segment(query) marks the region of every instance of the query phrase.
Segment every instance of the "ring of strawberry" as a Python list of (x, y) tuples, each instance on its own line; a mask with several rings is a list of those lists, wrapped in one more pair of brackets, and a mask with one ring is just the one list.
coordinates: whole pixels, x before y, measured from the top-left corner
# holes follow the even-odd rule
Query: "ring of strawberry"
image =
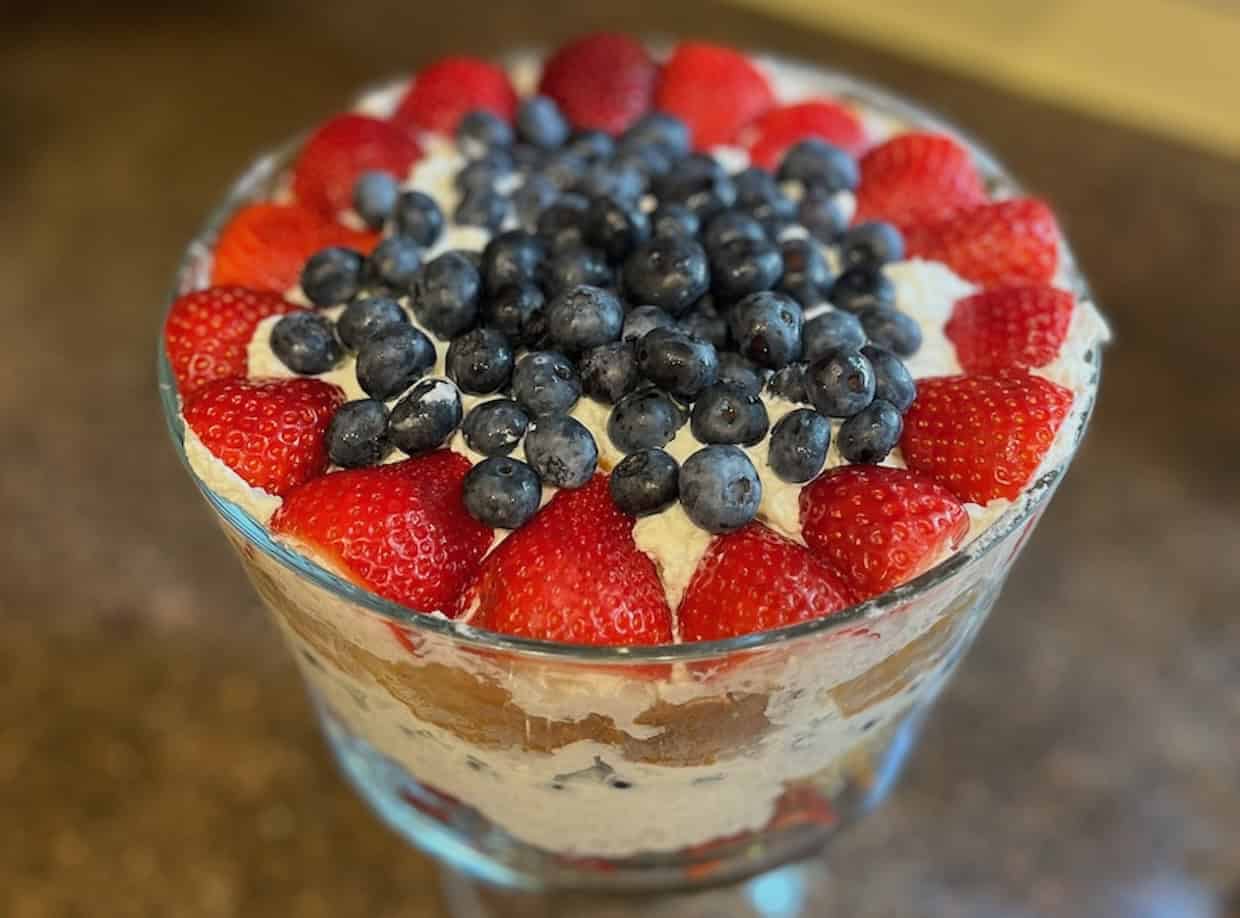
[(513, 120), (517, 106), (517, 96), (505, 70), (482, 59), (462, 56), (440, 58), (418, 72), (412, 85), (402, 98), (392, 116), (392, 122), (407, 129), (453, 134), (462, 115), (475, 110), (487, 110), (507, 121)]
[(359, 176), (368, 171), (385, 172), (400, 181), (405, 179), (411, 167), (421, 156), (421, 149), (411, 135), (390, 122), (356, 113), (345, 113), (327, 120), (307, 140), (293, 166), (293, 192), (299, 202), (334, 220), (351, 206), (354, 186)]
[(889, 221), (904, 230), (928, 222), (940, 221), (986, 201), (985, 187), (967, 148), (953, 138), (943, 134), (914, 131), (899, 134), (872, 148), (859, 161), (860, 183), (856, 193), (855, 223), (877, 220)]
[(954, 346), (958, 362), (967, 374), (991, 374), (1010, 369), (1031, 369), (1045, 366), (1055, 360), (1067, 336), (1074, 309), (1074, 300), (1070, 293), (1046, 285), (1028, 284), (992, 288), (958, 300), (943, 331)]
[(943, 262), (961, 277), (984, 287), (1022, 283), (1047, 284), (1054, 278), (1058, 265), (1059, 231), (1052, 211), (1045, 202), (1032, 198), (1016, 198), (968, 207), (945, 219), (909, 227), (904, 234), (908, 256)]
[[(727, 47), (700, 42), (681, 42), (664, 65), (655, 93), (655, 104), (658, 109), (681, 118), (690, 128), (694, 149), (701, 150), (732, 142), (742, 129), (774, 106), (775, 97), (768, 80), (746, 55)], [(719, 104), (725, 98), (728, 104)]]
[(829, 99), (818, 99), (782, 106), (769, 111), (757, 119), (744, 133), (753, 136), (748, 145), (751, 164), (774, 172), (788, 149), (800, 141), (812, 138), (820, 139), (845, 150), (856, 157), (863, 153), (867, 143), (865, 128), (857, 115), (844, 105)]
[(545, 62), (538, 90), (555, 101), (566, 118), (575, 128), (600, 130), (613, 134), (620, 134), (649, 109), (659, 68), (644, 46), (629, 36), (613, 33), (598, 33), (580, 38), (563, 45)]

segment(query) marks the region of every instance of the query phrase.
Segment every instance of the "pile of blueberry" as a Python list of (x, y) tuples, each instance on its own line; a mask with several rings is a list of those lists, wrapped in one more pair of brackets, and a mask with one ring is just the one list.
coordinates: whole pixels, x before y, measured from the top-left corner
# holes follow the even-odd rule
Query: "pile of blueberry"
[[(320, 313), (292, 314), (275, 325), (270, 342), (277, 357), (298, 374), (321, 374), (355, 351), (357, 381), (370, 398), (343, 405), (328, 431), (330, 458), (343, 468), (376, 464), (393, 448), (413, 456), (442, 446), (459, 428), (468, 447), (486, 457), (466, 479), (465, 500), (472, 514), (489, 525), (515, 529), (537, 512), (543, 484), (572, 489), (591, 480), (599, 453), (591, 432), (569, 413), (582, 394), (612, 406), (606, 434), (626, 458), (613, 470), (610, 489), (619, 508), (633, 514), (655, 513), (679, 499), (694, 523), (712, 532), (732, 531), (754, 518), (762, 495), (758, 473), (744, 450), (769, 436), (769, 466), (782, 480), (805, 483), (822, 471), (836, 418), (839, 451), (852, 463), (879, 463), (896, 444), (916, 388), (903, 362), (922, 342), (918, 324), (895, 308), (894, 288), (882, 266), (903, 257), (903, 239), (890, 224), (870, 223), (848, 228), (841, 198), (858, 184), (858, 164), (848, 153), (815, 139), (791, 147), (775, 174), (753, 167), (732, 175), (712, 157), (692, 152), (685, 124), (665, 114), (649, 114), (617, 139), (596, 131), (571, 132), (553, 101), (537, 96), (523, 102), (514, 127), (484, 111), (463, 118), (456, 138), (467, 163), (454, 178), (462, 196), (452, 220), (497, 232), (482, 252), (448, 251), (424, 262), (446, 223), (437, 201), (418, 191), (401, 190), (391, 176), (369, 172), (357, 182), (353, 204), (364, 221), (388, 234), (369, 257), (339, 247), (318, 252), (304, 265), (301, 288), (316, 307), (346, 305), (334, 324)], [(680, 466), (663, 448), (686, 422), (703, 447)], [(763, 391), (802, 405), (770, 427)], [(437, 356), (423, 329), (447, 342), (446, 379), (425, 378)], [(494, 398), (463, 412), (461, 393)], [(834, 273), (823, 248), (830, 246), (842, 272)], [(522, 440), (526, 462), (509, 456)], [(420, 327), (411, 324), (401, 302), (407, 302)]]

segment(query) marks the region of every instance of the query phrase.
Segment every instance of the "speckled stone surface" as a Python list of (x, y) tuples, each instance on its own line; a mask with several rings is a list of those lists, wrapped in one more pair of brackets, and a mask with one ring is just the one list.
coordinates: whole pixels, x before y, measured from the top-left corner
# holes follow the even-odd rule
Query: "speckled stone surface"
[(158, 316), (179, 248), (248, 156), (332, 110), (360, 83), (411, 67), (445, 49), (495, 50), (508, 41), (548, 41), (595, 26), (703, 34), (771, 48), (852, 69), (919, 96), (983, 137), (1057, 207), (1119, 335), (1106, 360), (1100, 411), (1085, 449), (1021, 562), (993, 619), (942, 702), (903, 784), (886, 807), (835, 846), (821, 866), (828, 879), (810, 914), (864, 916), (1234, 916), (1240, 879), (1240, 373), (1240, 167), (726, 7), (631, 0), (608, 13), (579, 2), (324, 5), (224, 4), (199, 18), (150, 14), (134, 2), (37, 23), (0, 11), (0, 342), (0, 916), (438, 916), (434, 867), (379, 826), (336, 775), (320, 744), (293, 667), (167, 443), (156, 403), (152, 363)]

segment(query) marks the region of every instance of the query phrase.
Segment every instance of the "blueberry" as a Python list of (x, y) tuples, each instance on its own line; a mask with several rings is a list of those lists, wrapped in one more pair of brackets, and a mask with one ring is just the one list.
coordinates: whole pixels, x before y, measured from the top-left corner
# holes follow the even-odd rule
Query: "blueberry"
[(525, 452), (528, 461), (546, 484), (562, 488), (578, 488), (589, 482), (597, 467), (598, 453), (595, 441), (588, 429), (574, 418), (564, 414), (552, 414), (535, 418), (525, 437)]
[(875, 306), (883, 306), (894, 307), (896, 296), (895, 287), (882, 271), (866, 266), (858, 266), (846, 270), (837, 278), (828, 295), (829, 301), (838, 308), (857, 313)]
[(760, 397), (734, 384), (723, 382), (709, 386), (700, 393), (694, 403), (690, 421), (693, 434), (701, 443), (754, 445), (765, 436), (769, 427), (769, 421), (765, 405)]
[(371, 398), (347, 402), (337, 409), (326, 432), (326, 445), (331, 462), (344, 468), (356, 468), (376, 465), (381, 462), (391, 448), (386, 435), (389, 412), (383, 402)]
[(400, 189), (396, 179), (388, 173), (380, 171), (367, 171), (360, 176), (354, 184), (352, 201), (354, 209), (369, 228), (373, 230), (381, 230), (394, 210)]
[(371, 297), (353, 299), (337, 319), (336, 330), (341, 340), (347, 348), (356, 351), (382, 333), (393, 327), (408, 324), (408, 316), (395, 300), (385, 297)]
[(453, 180), (455, 188), (465, 196), (474, 191), (493, 191), (500, 180), (513, 172), (514, 164), (510, 153), (501, 149), (492, 149), (479, 158), (471, 161), (458, 171)]
[(679, 238), (656, 238), (646, 243), (633, 252), (624, 263), (623, 274), (624, 286), (634, 302), (656, 305), (675, 316), (685, 313), (706, 291), (709, 285), (709, 268), (706, 254), (702, 247), (693, 241)]
[(822, 301), (833, 280), (830, 269), (817, 245), (811, 241), (803, 238), (792, 238), (784, 241), (780, 247), (783, 263), (783, 273), (776, 287), (777, 291), (788, 294), (808, 309)]
[(702, 234), (702, 244), (713, 261), (715, 254), (725, 246), (737, 240), (767, 241), (766, 232), (760, 223), (750, 215), (736, 210), (729, 210), (717, 215), (710, 220)]
[(404, 191), (398, 198), (394, 213), (394, 221), (397, 234), (408, 237), (423, 247), (430, 247), (435, 243), (441, 234), (444, 222), (443, 213), (434, 199), (420, 191)]
[(545, 283), (548, 293), (552, 296), (579, 286), (610, 287), (614, 280), (614, 276), (605, 256), (598, 250), (580, 246), (562, 250), (553, 255), (547, 264), (545, 275)]
[(797, 206), (797, 221), (806, 228), (812, 237), (823, 243), (830, 244), (835, 242), (838, 237), (847, 227), (848, 219), (838, 195), (821, 188), (812, 187), (807, 189)]
[(883, 221), (871, 221), (856, 225), (846, 231), (839, 240), (843, 263), (849, 267), (861, 265), (877, 268), (885, 264), (902, 260), (905, 253), (904, 239), (899, 230), (891, 224)]
[(588, 200), (575, 194), (565, 194), (560, 196), (540, 213), (536, 222), (536, 230), (553, 252), (579, 246), (584, 245), (584, 230)]
[(521, 227), (532, 232), (537, 229), (538, 219), (543, 210), (551, 206), (560, 194), (559, 189), (545, 176), (531, 175), (526, 177), (522, 183), (511, 195), (511, 201)]
[(520, 171), (528, 178), (542, 169), (548, 159), (548, 153), (528, 143), (516, 142), (509, 148), (516, 169)]
[(293, 372), (304, 375), (314, 375), (329, 371), (340, 361), (343, 351), (330, 321), (320, 315), (307, 311), (289, 313), (277, 321), (271, 331), (269, 342), (274, 355)]
[(609, 197), (635, 208), (647, 185), (646, 176), (635, 165), (628, 163), (605, 163), (599, 162), (588, 167), (578, 182), (573, 186), (573, 190), (588, 198)]
[(513, 141), (513, 130), (506, 120), (487, 110), (474, 110), (466, 113), (459, 121), (456, 131), (457, 148), (468, 158), (479, 158), (494, 148), (506, 148), (511, 146)]
[(565, 149), (571, 153), (579, 156), (588, 163), (606, 160), (611, 158), (615, 151), (615, 142), (611, 136), (604, 131), (587, 129), (576, 132), (569, 139), (565, 145)]
[(463, 392), (471, 394), (488, 394), (507, 386), (513, 370), (514, 358), (512, 347), (506, 337), (499, 331), (489, 328), (476, 328), (452, 340), (446, 355), (446, 367), (448, 375)]
[(541, 500), (541, 483), (535, 471), (526, 463), (507, 457), (490, 457), (470, 468), (463, 481), (462, 496), (466, 509), (475, 519), (492, 528), (517, 529), (531, 519), (539, 508)]
[(436, 356), (434, 348), (427, 336), (411, 325), (401, 324), (388, 328), (363, 344), (358, 353), (356, 368), (357, 380), (362, 389), (373, 398), (386, 401), (396, 396), (422, 377), (435, 364)]
[(792, 363), (774, 373), (768, 380), (766, 384), (766, 390), (774, 395), (794, 403), (806, 403), (810, 401), (806, 385), (807, 365), (803, 363)]
[(620, 300), (609, 290), (586, 284), (582, 284), (567, 289), (555, 296), (547, 306), (548, 329), (551, 341), (566, 353), (575, 354), (619, 339), (623, 327), (624, 311)]
[(568, 124), (555, 102), (549, 97), (539, 95), (525, 99), (518, 108), (516, 119), (517, 135), (524, 141), (542, 149), (553, 149), (562, 146), (568, 138), (569, 132)]
[(442, 339), (450, 339), (472, 327), (477, 321), (482, 280), (478, 269), (471, 259), (457, 251), (444, 252), (421, 268), (412, 289), (411, 304), (416, 317), (427, 328)]
[(875, 345), (867, 345), (860, 350), (872, 364), (875, 373), (876, 381), (875, 398), (884, 400), (894, 405), (899, 412), (905, 413), (916, 398), (916, 385), (909, 371), (903, 362), (893, 353)]
[(907, 314), (890, 307), (870, 307), (861, 312), (859, 317), (867, 336), (873, 344), (891, 351), (902, 357), (910, 357), (919, 350), (923, 339), (921, 328), (917, 321)]
[(651, 112), (641, 118), (627, 129), (622, 137), (621, 146), (638, 147), (653, 145), (663, 148), (674, 158), (686, 156), (691, 148), (691, 137), (689, 129), (685, 122), (674, 116), (660, 112)]
[(622, 143), (612, 161), (617, 168), (633, 169), (641, 174), (648, 183), (667, 174), (674, 164), (675, 159), (666, 148), (655, 145), (637, 146)]
[(698, 527), (717, 534), (730, 532), (740, 528), (755, 518), (761, 501), (762, 487), (757, 472), (748, 456), (738, 447), (730, 445), (711, 445), (695, 452), (682, 465), (679, 478), (680, 502), (686, 513)]
[(677, 162), (670, 171), (656, 180), (654, 190), (661, 203), (677, 203), (683, 205), (707, 222), (716, 215), (732, 207), (736, 199), (736, 189), (725, 169), (710, 155), (695, 153)]
[(407, 237), (393, 236), (382, 240), (366, 260), (363, 274), (366, 282), (378, 284), (389, 290), (402, 293), (407, 291), (411, 288), (421, 264), (421, 250), (417, 243)]
[(714, 347), (708, 342), (677, 330), (655, 329), (643, 336), (637, 343), (636, 354), (638, 367), (647, 379), (674, 395), (686, 398), (693, 398), (716, 381), (718, 373), (718, 356)]
[(578, 154), (563, 150), (558, 150), (546, 156), (541, 165), (539, 173), (544, 176), (562, 190), (568, 190), (580, 183), (587, 170), (588, 166), (584, 158)]
[(692, 335), (708, 342), (721, 351), (729, 345), (729, 332), (726, 319), (714, 312), (708, 312), (695, 308), (680, 320), (679, 324), (682, 329)]
[(636, 387), (640, 380), (636, 357), (636, 346), (634, 341), (621, 341), (607, 344), (589, 350), (581, 358), (579, 365), (583, 391), (596, 400), (613, 405)]
[(763, 236), (759, 239), (737, 238), (712, 251), (710, 261), (712, 292), (728, 303), (754, 293), (771, 289), (780, 279), (784, 268), (780, 248)]
[(474, 189), (465, 193), (454, 212), (454, 221), (460, 225), (481, 227), (493, 232), (498, 230), (507, 214), (509, 203), (505, 197), (492, 189)]
[(531, 347), (538, 345), (545, 337), (547, 330), (544, 295), (541, 288), (531, 283), (522, 283), (502, 288), (484, 302), (482, 311), (484, 322), (504, 333), (515, 345)]
[(861, 323), (853, 314), (839, 310), (832, 310), (807, 321), (803, 330), (803, 349), (804, 359), (811, 362), (838, 350), (859, 350), (866, 342), (866, 335)]
[(411, 457), (436, 449), (446, 442), (461, 422), (462, 406), (458, 390), (451, 382), (441, 379), (427, 379), (417, 383), (392, 409), (388, 426), (388, 437), (392, 444)]
[(790, 483), (804, 483), (815, 477), (821, 470), (825, 462), (831, 438), (831, 423), (824, 417), (814, 410), (802, 408), (793, 410), (777, 421), (771, 431), (768, 455), (768, 464), (778, 477)]
[(882, 461), (898, 443), (903, 429), (903, 421), (900, 413), (893, 404), (881, 399), (874, 399), (870, 404), (844, 422), (839, 430), (838, 443), (841, 455), (851, 463), (866, 464), (876, 464)]
[(797, 143), (786, 152), (779, 166), (778, 175), (780, 181), (797, 181), (808, 187), (822, 188), (830, 192), (855, 189), (859, 183), (859, 171), (856, 159), (847, 152), (820, 139), (810, 138)]
[(609, 417), (607, 427), (608, 436), (617, 449), (628, 454), (643, 449), (662, 447), (673, 439), (683, 422), (683, 418), (677, 405), (668, 395), (653, 388), (644, 388), (631, 393), (620, 400), (613, 409)]
[(732, 176), (737, 192), (737, 207), (759, 222), (769, 236), (773, 238), (784, 228), (795, 220), (798, 206), (782, 192), (771, 174), (754, 166)]
[(737, 202), (738, 206), (746, 206), (769, 200), (775, 196), (781, 194), (779, 187), (771, 173), (759, 167), (751, 166), (733, 175), (732, 179), (736, 190)]
[(644, 305), (632, 309), (626, 314), (622, 331), (622, 339), (627, 340), (634, 340), (642, 338), (648, 332), (656, 328), (665, 328), (670, 329), (676, 327), (676, 321), (668, 313), (656, 306)]
[(515, 399), (533, 416), (569, 411), (581, 395), (581, 384), (576, 370), (570, 360), (563, 355), (552, 351), (538, 351), (526, 354), (517, 361), (512, 378), (512, 390)]
[(670, 204), (660, 205), (655, 211), (651, 219), (652, 234), (657, 237), (665, 237), (691, 239), (696, 236), (700, 228), (700, 221), (694, 213), (682, 205)]
[(588, 208), (583, 229), (586, 241), (592, 246), (600, 250), (613, 262), (623, 261), (634, 249), (650, 236), (648, 218), (636, 205), (626, 204), (612, 197), (599, 197), (592, 200)]
[(840, 418), (851, 417), (870, 404), (874, 397), (876, 380), (873, 368), (868, 359), (858, 351), (836, 351), (809, 364), (806, 376), (806, 387), (811, 402), (819, 412), (829, 417)]
[(721, 351), (719, 355), (719, 371), (718, 378), (720, 383), (728, 383), (750, 394), (757, 395), (761, 393), (764, 384), (763, 371), (739, 354), (729, 351)]
[(314, 304), (321, 307), (347, 302), (359, 291), (364, 258), (357, 252), (344, 247), (331, 247), (320, 250), (310, 257), (301, 272), (300, 283), (305, 296)]
[(535, 283), (539, 280), (542, 264), (548, 253), (545, 242), (533, 234), (520, 230), (512, 230), (500, 234), (490, 240), (483, 252), (481, 269), (487, 290), (492, 293), (511, 285)]
[(758, 292), (745, 297), (732, 310), (730, 318), (731, 329), (741, 354), (760, 366), (776, 370), (799, 358), (802, 350), (802, 333), (803, 313), (799, 303), (785, 295), (772, 292)]
[(661, 449), (647, 449), (629, 454), (614, 468), (610, 476), (609, 487), (613, 501), (621, 512), (635, 516), (643, 516), (659, 512), (675, 502), (678, 492), (679, 468), (674, 458)]
[(525, 434), (529, 421), (528, 413), (515, 401), (500, 398), (480, 403), (465, 416), (462, 426), (462, 432), (466, 445), (473, 451), (489, 457), (509, 454)]

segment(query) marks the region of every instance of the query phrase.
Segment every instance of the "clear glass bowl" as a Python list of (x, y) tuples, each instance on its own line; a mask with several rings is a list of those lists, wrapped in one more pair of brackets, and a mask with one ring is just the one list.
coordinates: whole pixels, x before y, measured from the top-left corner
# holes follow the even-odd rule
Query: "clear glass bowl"
[[(1071, 450), (979, 539), (912, 582), (839, 615), (728, 641), (654, 648), (585, 648), (506, 637), (406, 609), (368, 593), (280, 543), (243, 510), (196, 482), (295, 655), (334, 755), (350, 781), (389, 827), (454, 870), (451, 901), (460, 913), (552, 914), (542, 905), (527, 913), (528, 898), (497, 901), (462, 877), (513, 890), (611, 893), (667, 893), (734, 883), (807, 858), (889, 792), (929, 710), (990, 611), (1013, 562), (1039, 519), (1080, 440), (1097, 391), (1100, 354), (1094, 349), (1092, 375)], [(296, 146), (260, 158), (245, 174), (190, 246), (178, 273), (174, 295), (207, 285), (212, 238), (238, 205), (271, 195)], [(932, 115), (845, 75), (804, 67), (818, 90), (851, 99), (895, 122), (961, 133)], [(794, 915), (799, 876), (783, 871), (728, 893), (728, 914)], [(176, 449), (187, 466), (175, 381), (160, 343), (158, 373), (163, 409)], [(985, 150), (967, 139), (994, 191), (1013, 195), (1020, 189)], [(1066, 249), (1066, 277), (1080, 301), (1092, 298)], [(682, 906), (645, 901), (643, 914), (681, 914)], [(553, 913), (628, 913), (579, 904)], [(775, 912), (762, 906), (761, 884), (783, 905)]]

